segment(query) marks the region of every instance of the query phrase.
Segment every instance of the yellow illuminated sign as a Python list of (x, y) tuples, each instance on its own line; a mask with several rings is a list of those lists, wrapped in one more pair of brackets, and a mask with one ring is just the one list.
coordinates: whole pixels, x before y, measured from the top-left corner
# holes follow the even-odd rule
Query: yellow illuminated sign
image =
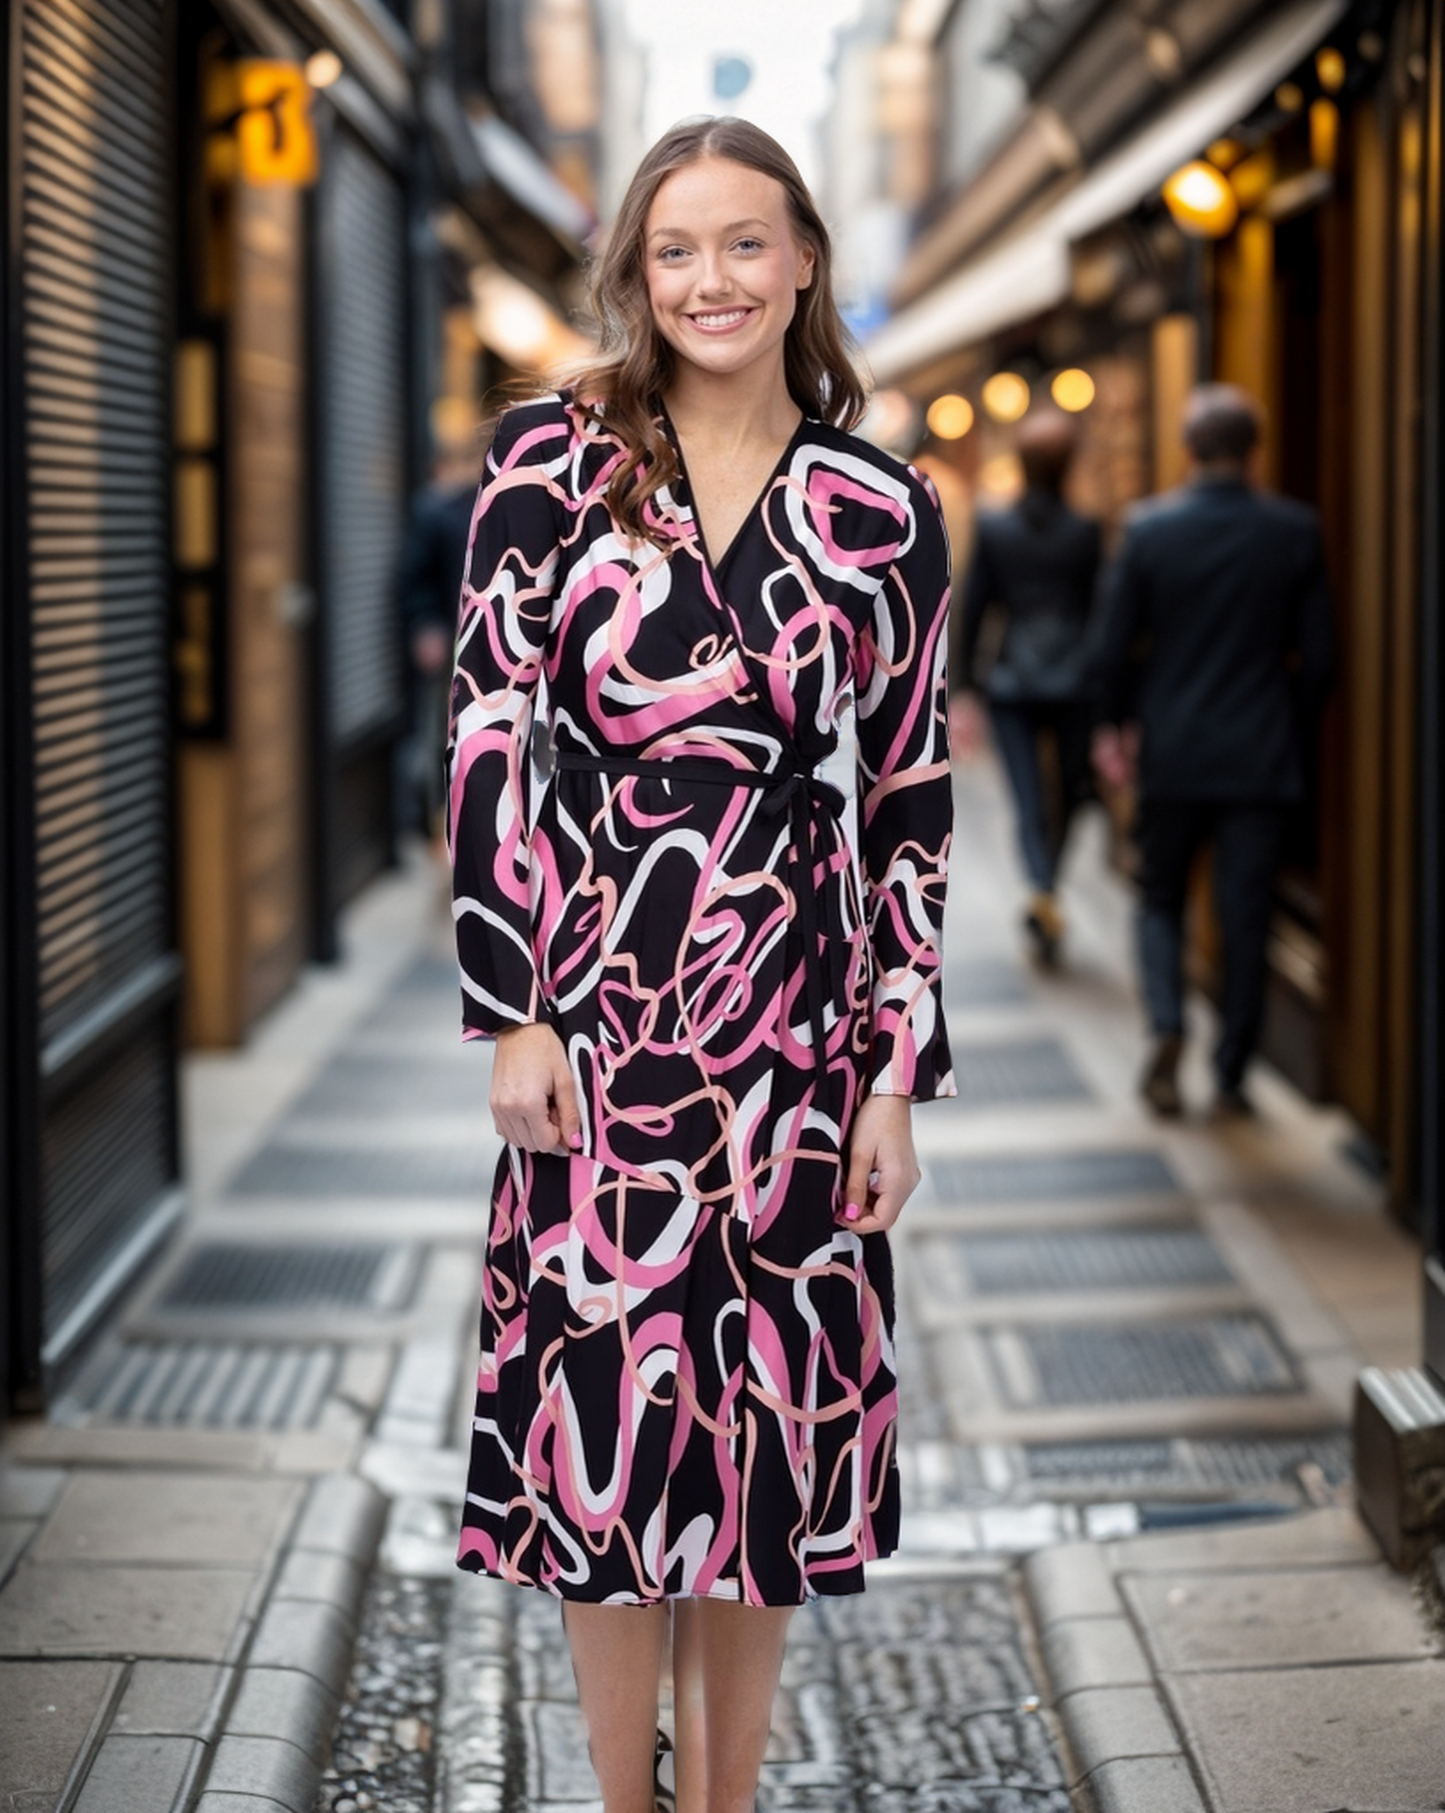
[(244, 59), (214, 66), (207, 94), (207, 114), (212, 133), (208, 145), (208, 166), (217, 180), (234, 174), (250, 184), (304, 186), (315, 182), (319, 169), (318, 147), (311, 112), (312, 87), (301, 64), (278, 60)]
[(237, 136), (240, 172), (243, 180), (259, 184), (281, 183), (305, 185), (315, 182), (318, 172), (317, 144), (310, 109), (312, 91), (302, 66), (289, 62), (249, 59), (237, 63), (238, 101)]

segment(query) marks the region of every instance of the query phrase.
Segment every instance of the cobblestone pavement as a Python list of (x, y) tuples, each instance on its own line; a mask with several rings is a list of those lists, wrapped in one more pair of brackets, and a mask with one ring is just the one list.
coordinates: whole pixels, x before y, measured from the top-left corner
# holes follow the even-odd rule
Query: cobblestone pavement
[[(1155, 1684), (1170, 1655), (1229, 1655), (1230, 1634), (1151, 1636), (1197, 1568), (1280, 1569), (1296, 1551), (1335, 1571), (1343, 1625), (1387, 1631), (1366, 1659), (1414, 1669), (1423, 1709), (1437, 1689), (1430, 1649), (1347, 1512), (1349, 1391), (1359, 1362), (1413, 1363), (1417, 1259), (1338, 1151), (1345, 1128), (1262, 1073), (1259, 1121), (1229, 1130), (1150, 1124), (1133, 1098), (1140, 1044), (1124, 894), (1103, 861), (1101, 822), (1091, 825), (1071, 867), (1069, 964), (1056, 975), (1032, 973), (1016, 954), (1014, 871), (994, 776), (982, 765), (961, 775), (947, 985), (962, 1097), (915, 1116), (924, 1181), (898, 1229), (904, 1542), (859, 1599), (809, 1606), (796, 1617), (762, 1799), (768, 1809), (1020, 1813), (1094, 1804), (1109, 1812), (1225, 1813), (1315, 1813), (1356, 1803), (1410, 1813), (1439, 1799), (1229, 1799), (1203, 1686)], [(486, 1121), (486, 1052), (458, 1045), (454, 970), (439, 877), (420, 858), (352, 915), (345, 965), (309, 979), (240, 1056), (195, 1061), (188, 1080), (193, 1208), (184, 1241), (135, 1298), (42, 1423), (11, 1429), (0, 1479), (0, 1698), (0, 1803), (92, 1813), (582, 1813), (594, 1796), (556, 1604), (453, 1569), (487, 1186), (499, 1149)], [(1183, 1534), (1146, 1553), (1128, 1539), (1140, 1530), (1224, 1526), (1263, 1531), (1294, 1512), (1315, 1534), (1255, 1552)], [(1202, 1103), (1204, 1063), (1194, 1049), (1184, 1084)], [(1278, 1655), (1323, 1661), (1301, 1636)], [(1220, 1576), (1247, 1631), (1248, 1597)], [(1185, 1572), (1153, 1580), (1161, 1554)], [(42, 1730), (31, 1705), (64, 1712)]]

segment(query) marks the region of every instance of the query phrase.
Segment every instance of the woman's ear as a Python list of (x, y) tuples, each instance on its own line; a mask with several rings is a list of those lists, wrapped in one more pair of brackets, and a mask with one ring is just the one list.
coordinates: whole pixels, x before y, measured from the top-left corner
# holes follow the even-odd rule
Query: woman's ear
[(801, 291), (810, 287), (814, 274), (816, 262), (816, 255), (813, 247), (804, 241), (799, 248), (797, 289)]

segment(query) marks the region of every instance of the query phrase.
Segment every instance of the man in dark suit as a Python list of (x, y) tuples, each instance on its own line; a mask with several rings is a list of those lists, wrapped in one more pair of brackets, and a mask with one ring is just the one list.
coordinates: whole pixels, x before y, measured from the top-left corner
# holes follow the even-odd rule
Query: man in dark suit
[(1100, 717), (1093, 751), (1101, 776), (1116, 784), (1131, 778), (1137, 761), (1141, 902), (1140, 949), (1143, 989), (1155, 1040), (1141, 1092), (1160, 1115), (1181, 1112), (1177, 1072), (1183, 1041), (1183, 923), (1190, 867), (1201, 845), (1213, 841), (1215, 897), (1223, 944), (1222, 1030), (1214, 1055), (1218, 1117), (1251, 1112), (1242, 1082), (1258, 1036), (1265, 996), (1272, 887), (1288, 813), (1304, 797), (1305, 728), (1313, 724), (1333, 667), (1331, 616), (1319, 524), (1312, 509), (1254, 489), (1247, 473), (1260, 433), (1259, 410), (1247, 393), (1214, 384), (1193, 392), (1183, 433), (1194, 466), (1187, 484), (1136, 509), (1107, 585), (1099, 648)]
[[(1075, 448), (1074, 425), (1060, 412), (1046, 409), (1025, 419), (1016, 444), (1027, 488), (1010, 509), (978, 518), (965, 592), (956, 683), (986, 694), (995, 743), (1013, 794), (1020, 855), (1032, 890), (1023, 923), (1038, 960), (1053, 964), (1065, 929), (1057, 894), (1060, 863), (1072, 815), (1087, 789), (1090, 727), (1086, 635), (1101, 557), (1100, 525), (1068, 508), (1062, 491)], [(985, 677), (977, 672), (981, 631), (991, 610), (1002, 619), (997, 652)], [(1054, 742), (1054, 797), (1050, 798), (1039, 746), (1046, 737)]]

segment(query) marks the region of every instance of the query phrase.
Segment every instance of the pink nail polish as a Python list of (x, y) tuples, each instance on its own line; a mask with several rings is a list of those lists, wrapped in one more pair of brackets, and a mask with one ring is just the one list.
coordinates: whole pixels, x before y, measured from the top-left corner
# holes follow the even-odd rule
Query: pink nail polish
[(848, 1203), (845, 1209), (845, 1218), (849, 1221), (853, 1221), (858, 1219), (860, 1215), (860, 1210), (857, 1204)]
[(580, 1132), (573, 1132), (568, 1141), (570, 1147), (574, 1150), (580, 1150), (582, 1143), (582, 1136)]

